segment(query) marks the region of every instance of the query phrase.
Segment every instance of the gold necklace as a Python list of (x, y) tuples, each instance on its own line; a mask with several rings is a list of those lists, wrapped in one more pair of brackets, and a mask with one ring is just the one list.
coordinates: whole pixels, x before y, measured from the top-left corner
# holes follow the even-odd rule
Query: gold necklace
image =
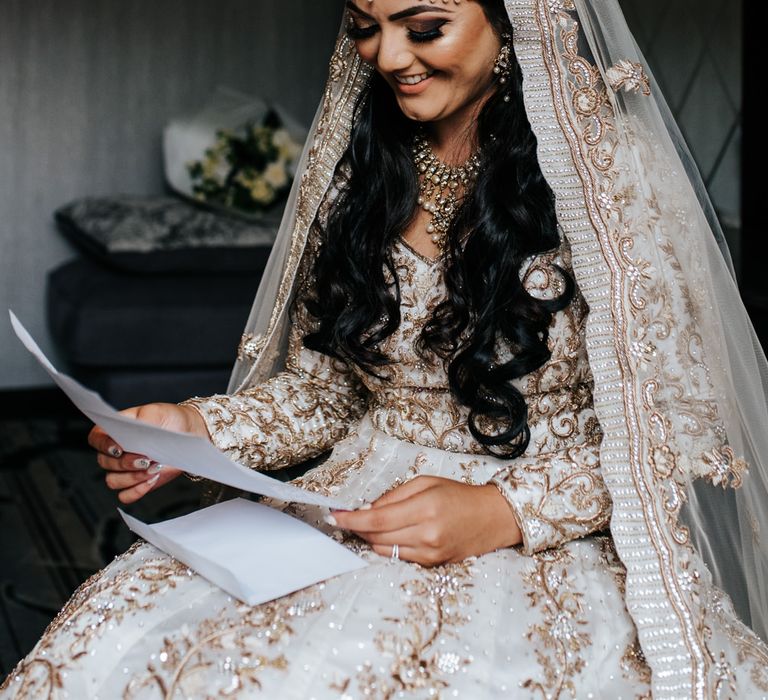
[[(460, 207), (461, 200), (466, 196), (470, 186), (474, 183), (480, 171), (481, 163), (480, 153), (473, 153), (466, 162), (458, 166), (449, 166), (438, 159), (421, 129), (415, 136), (412, 151), (415, 165), (420, 179), (418, 204), (432, 216), (426, 230), (432, 241), (442, 253), (445, 250), (449, 228)], [(463, 191), (459, 193), (460, 186)]]

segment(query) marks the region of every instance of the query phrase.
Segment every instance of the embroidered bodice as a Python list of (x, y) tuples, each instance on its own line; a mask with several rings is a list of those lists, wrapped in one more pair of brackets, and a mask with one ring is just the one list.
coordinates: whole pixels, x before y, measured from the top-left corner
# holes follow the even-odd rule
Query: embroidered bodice
[[(432, 449), (433, 461), (439, 453), (463, 458), (462, 469), (473, 468), (480, 477), (470, 483), (493, 481), (511, 504), (523, 533), (525, 550), (533, 552), (607, 526), (611, 503), (599, 472), (599, 447), (602, 434), (592, 406), (592, 383), (584, 340), (587, 307), (578, 290), (568, 307), (554, 315), (549, 334), (550, 360), (536, 371), (515, 381), (526, 399), (531, 437), (525, 456), (509, 461), (489, 457), (467, 428), (468, 409), (457, 402), (450, 391), (445, 363), (417, 354), (414, 343), (423, 326), (445, 294), (442, 263), (420, 255), (401, 239), (394, 244), (393, 257), (401, 292), (401, 324), (379, 347), (390, 361), (377, 377), (304, 347), (301, 341), (310, 323), (302, 304), (297, 304), (285, 370), (266, 382), (234, 395), (220, 395), (187, 401), (202, 413), (214, 443), (242, 463), (258, 469), (274, 469), (295, 464), (337, 446), (365, 418), (377, 432), (395, 441)], [(556, 251), (538, 256), (524, 263), (520, 276), (528, 293), (543, 299), (561, 295), (563, 279), (556, 265), (570, 272), (570, 255), (566, 244)], [(341, 457), (334, 452), (330, 460), (338, 471)], [(343, 474), (333, 476), (336, 484)]]
[[(392, 363), (378, 374), (385, 374), (385, 379), (357, 370), (353, 370), (370, 393), (369, 410), (374, 425), (384, 432), (402, 439), (447, 450), (485, 454), (484, 448), (471, 435), (467, 426), (468, 408), (457, 403), (450, 392), (446, 366), (436, 358), (429, 363), (415, 351), (415, 342), (422, 328), (445, 295), (441, 263), (425, 257), (401, 240), (396, 243), (394, 259), (401, 289), (401, 323), (397, 330), (380, 345)], [(592, 381), (583, 340), (587, 307), (579, 294), (563, 313), (555, 314), (550, 332), (551, 359), (537, 371), (514, 382), (528, 403), (531, 441), (527, 455), (535, 455), (580, 444), (599, 442), (599, 426), (592, 409), (591, 396)], [(532, 296), (549, 299), (562, 294), (562, 277), (551, 263), (570, 268), (570, 258), (561, 254), (550, 254), (524, 265), (524, 285)]]

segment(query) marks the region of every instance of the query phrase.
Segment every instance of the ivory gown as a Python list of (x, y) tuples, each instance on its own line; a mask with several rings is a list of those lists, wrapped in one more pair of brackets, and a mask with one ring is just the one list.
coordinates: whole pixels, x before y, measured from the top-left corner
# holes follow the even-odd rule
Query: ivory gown
[[(400, 240), (393, 248), (402, 297), (400, 329), (382, 345), (392, 362), (386, 380), (376, 379), (300, 346), (306, 316), (297, 314), (286, 370), (245, 394), (191, 400), (205, 417), (214, 442), (236, 459), (259, 468), (286, 466), (334, 447), (329, 459), (294, 481), (352, 503), (370, 500), (419, 473), (482, 484), (493, 478), (513, 507), (525, 538), (523, 545), (431, 569), (378, 556), (363, 541), (325, 525), (318, 507), (271, 502), (327, 532), (364, 556), (371, 565), (253, 608), (244, 605), (148, 544), (139, 542), (80, 587), (37, 644), (0, 688), (1, 698), (174, 698), (261, 697), (281, 700), (319, 698), (564, 698), (625, 700), (650, 697), (649, 674), (623, 601), (625, 571), (606, 532), (612, 506), (600, 474), (598, 450), (602, 435), (592, 407), (591, 376), (584, 348), (585, 302), (578, 291), (570, 307), (554, 316), (550, 335), (551, 361), (518, 382), (528, 401), (531, 441), (525, 456), (512, 462), (486, 457), (466, 428), (467, 410), (452, 400), (443, 366), (426, 362), (413, 351), (413, 340), (444, 292), (441, 263), (422, 257)], [(552, 261), (571, 269), (566, 245), (559, 252), (537, 257), (523, 272), (528, 292), (545, 298), (559, 294), (562, 280)]]

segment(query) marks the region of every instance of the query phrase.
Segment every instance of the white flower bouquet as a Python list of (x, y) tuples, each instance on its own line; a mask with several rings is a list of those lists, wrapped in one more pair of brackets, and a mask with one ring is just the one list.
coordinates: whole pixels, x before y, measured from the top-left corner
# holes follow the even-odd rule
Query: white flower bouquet
[(250, 122), (237, 132), (222, 129), (217, 131), (215, 144), (205, 150), (203, 158), (187, 164), (195, 199), (202, 202), (213, 203), (248, 214), (266, 210), (287, 193), (293, 180), (288, 167), (300, 152), (301, 147), (284, 127), (275, 110), (269, 110), (260, 123)]
[(175, 119), (166, 127), (164, 138), (166, 178), (175, 192), (215, 209), (220, 209), (252, 219), (260, 219), (274, 211), (277, 217), (277, 204), (288, 194), (307, 132), (279, 106), (269, 106), (260, 99), (219, 87), (203, 110), (189, 117)]

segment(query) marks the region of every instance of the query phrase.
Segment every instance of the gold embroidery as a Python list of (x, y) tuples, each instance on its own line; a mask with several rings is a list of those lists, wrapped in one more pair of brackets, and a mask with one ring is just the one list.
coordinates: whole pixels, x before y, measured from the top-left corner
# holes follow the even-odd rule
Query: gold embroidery
[[(0, 687), (1, 692), (13, 683), (18, 697), (54, 697), (55, 691), (64, 687), (63, 676), (81, 659), (94, 651), (106, 631), (130, 615), (149, 611), (154, 608), (153, 598), (177, 586), (179, 582), (193, 575), (186, 565), (169, 558), (141, 542), (137, 542), (116, 559), (116, 563), (133, 555), (143, 546), (147, 553), (139, 567), (121, 571), (110, 577), (98, 572), (81, 584), (66, 604), (49, 625), (31, 654), (21, 661)], [(64, 655), (67, 661), (53, 661)], [(65, 651), (60, 647), (66, 642)]]
[[(455, 452), (485, 454), (485, 448), (473, 438), (467, 427), (468, 408), (458, 404), (450, 393), (447, 370), (438, 359), (416, 357), (412, 345), (423, 326), (445, 294), (440, 265), (424, 260), (398, 240), (393, 251), (402, 297), (401, 325), (379, 348), (393, 360), (383, 379), (355, 370), (371, 394), (369, 409), (373, 425), (383, 432), (407, 441)], [(600, 427), (592, 409), (592, 378), (585, 350), (584, 338), (588, 306), (578, 292), (569, 307), (554, 316), (549, 337), (550, 361), (534, 372), (515, 382), (526, 399), (531, 439), (530, 455), (564, 449), (583, 438), (591, 444), (598, 444), (601, 436)], [(521, 273), (526, 291), (539, 298), (550, 299), (563, 293), (563, 279), (555, 264), (569, 272), (571, 265), (569, 245), (565, 242), (555, 251), (531, 259)], [(500, 343), (497, 350), (500, 361), (510, 358), (510, 350)]]
[[(196, 407), (205, 420), (212, 439), (217, 446), (228, 453), (234, 460), (256, 469), (267, 470), (290, 466), (323, 453), (344, 437), (366, 410), (367, 398), (363, 385), (345, 363), (303, 347), (303, 337), (313, 324), (301, 297), (295, 301), (285, 370), (263, 383), (234, 394), (190, 399), (182, 403)], [(313, 261), (307, 255), (298, 274), (308, 276)], [(302, 290), (308, 294), (310, 287), (304, 283)]]
[(534, 555), (535, 568), (523, 578), (530, 606), (538, 608), (543, 622), (530, 625), (526, 635), (534, 646), (535, 655), (543, 675), (538, 680), (530, 678), (523, 683), (523, 687), (538, 692), (543, 699), (560, 700), (565, 697), (578, 698), (574, 677), (585, 668), (584, 652), (592, 643), (591, 636), (582, 629), (587, 625), (583, 603), (583, 594), (575, 590), (570, 581), (568, 566), (573, 560), (573, 555), (566, 550), (560, 549)]
[(609, 83), (614, 90), (618, 90), (622, 88), (627, 92), (632, 91), (641, 92), (645, 95), (651, 95), (650, 81), (645, 72), (644, 67), (640, 63), (623, 59), (620, 60), (606, 71)]
[(523, 550), (527, 555), (606, 528), (610, 519), (612, 504), (599, 471), (599, 448), (595, 446), (573, 446), (561, 452), (540, 456), (535, 460), (522, 459), (519, 464), (505, 468), (491, 479), (506, 497), (517, 517), (523, 536)]
[[(605, 450), (607, 473), (616, 492), (633, 495), (613, 515), (621, 550), (635, 562), (654, 562), (633, 579), (633, 593), (639, 596), (643, 580), (643, 597), (656, 603), (655, 613), (641, 627), (654, 661), (666, 674), (656, 687), (661, 692), (672, 692), (671, 688), (704, 688), (706, 673), (704, 642), (692, 614), (696, 602), (682, 592), (677, 569), (682, 554), (669, 537), (658, 507), (660, 495), (651, 488), (650, 468), (644, 441), (651, 426), (643, 424), (648, 415), (641, 405), (640, 359), (632, 353), (633, 342), (643, 340), (628, 333), (630, 316), (643, 306), (637, 288), (630, 299), (632, 280), (625, 266), (642, 270), (635, 250), (629, 262), (627, 258), (632, 246), (620, 239), (655, 240), (654, 213), (649, 205), (645, 219), (651, 231), (643, 231), (641, 223), (621, 218), (627, 207), (648, 205), (632, 188), (636, 181), (621, 174), (636, 172), (617, 160), (627, 155), (616, 133), (616, 116), (597, 68), (579, 54), (580, 24), (562, 7), (534, 1), (532, 10), (526, 3), (513, 0), (507, 4), (513, 22), (532, 30), (519, 36), (515, 48), (526, 81), (543, 98), (528, 102), (529, 118), (537, 138), (546, 140), (549, 156), (541, 161), (542, 170), (556, 193), (559, 215), (574, 246), (577, 277), (594, 312), (587, 339), (599, 383), (600, 420), (611, 425), (611, 451)], [(602, 94), (587, 115), (573, 107), (573, 93), (581, 88), (592, 88)], [(672, 644), (677, 646), (679, 656), (688, 657), (673, 668), (664, 660)], [(648, 345), (634, 346), (653, 358), (653, 349)], [(663, 616), (666, 622), (662, 632), (655, 622)], [(626, 122), (622, 122), (622, 134), (629, 133)], [(636, 317), (631, 328), (642, 327)], [(633, 164), (642, 160), (629, 153)]]
[(193, 628), (184, 627), (165, 639), (161, 648), (151, 655), (146, 672), (130, 679), (123, 692), (123, 700), (144, 696), (148, 688), (156, 687), (167, 700), (177, 696), (184, 697), (224, 697), (262, 687), (260, 678), (268, 668), (287, 672), (289, 661), (279, 648), (295, 633), (294, 624), (298, 619), (316, 614), (326, 608), (320, 592), (323, 588), (321, 584), (257, 606), (249, 606), (239, 602), (233, 610), (228, 608), (210, 616)]
[(736, 658), (728, 660), (722, 652), (716, 658), (710, 653), (717, 680), (716, 688), (721, 690), (728, 686), (733, 693), (733, 697), (739, 697), (739, 689), (734, 671), (734, 664), (748, 665), (750, 679), (757, 689), (768, 692), (768, 650), (760, 638), (748, 627), (741, 622), (736, 615), (730, 598), (723, 592), (713, 587), (708, 590), (706, 603), (703, 607), (702, 616), (707, 634), (712, 635), (711, 624), (713, 620), (718, 623), (718, 627), (724, 631), (736, 652)]
[(352, 472), (358, 472), (365, 467), (366, 462), (375, 449), (378, 437), (374, 434), (371, 438), (369, 444), (360, 454), (345, 460), (330, 460), (312, 469), (302, 476), (292, 480), (292, 483), (309, 491), (321, 493), (330, 496), (347, 480)]
[[(365, 663), (355, 679), (360, 695), (373, 700), (389, 700), (401, 694), (427, 690), (429, 697), (440, 698), (440, 690), (450, 687), (447, 679), (471, 663), (471, 658), (466, 655), (457, 629), (469, 622), (469, 608), (472, 602), (473, 557), (462, 562), (425, 569), (418, 567), (419, 575), (401, 584), (400, 589), (407, 613), (400, 617), (388, 617), (383, 620), (390, 629), (377, 632), (374, 638), (374, 646), (385, 658), (390, 659), (388, 678), (379, 677), (370, 661)], [(335, 682), (331, 687), (349, 689), (350, 679)]]
[(719, 485), (725, 488), (729, 487), (733, 488), (737, 488), (741, 487), (744, 473), (747, 471), (747, 463), (742, 459), (736, 458), (732, 449), (728, 446), (724, 446), (719, 448), (713, 447), (708, 453), (704, 453), (703, 459), (710, 467), (708, 474), (713, 485)]
[(283, 339), (278, 331), (281, 321), (285, 321), (295, 277), (303, 258), (310, 229), (323, 199), (328, 197), (333, 175), (348, 143), (354, 110), (371, 73), (371, 66), (361, 61), (351, 40), (344, 35), (338, 39), (329, 67), (329, 78), (323, 98), (317, 125), (315, 142), (311, 146), (306, 157), (307, 167), (302, 176), (295, 208), (296, 214), (290, 235), (290, 249), (285, 262), (275, 305), (264, 333), (264, 345), (259, 356), (254, 359), (250, 377), (251, 383), (264, 380), (279, 352), (279, 347)]
[(242, 336), (238, 349), (238, 353), (237, 355), (239, 360), (252, 360), (256, 358), (264, 347), (265, 339), (262, 335), (246, 334)]

